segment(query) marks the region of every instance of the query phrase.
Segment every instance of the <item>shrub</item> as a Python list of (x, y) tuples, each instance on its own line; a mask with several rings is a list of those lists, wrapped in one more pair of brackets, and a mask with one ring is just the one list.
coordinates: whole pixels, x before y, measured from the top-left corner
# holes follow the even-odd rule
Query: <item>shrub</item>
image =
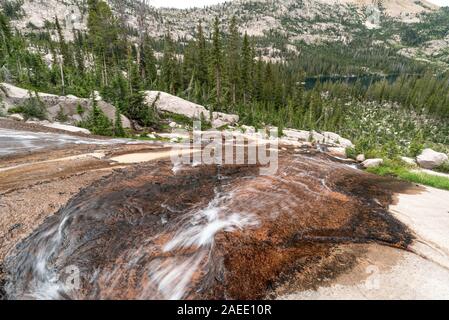
[(412, 140), (409, 146), (408, 151), (408, 156), (415, 157), (416, 157), (421, 154), (424, 149), (424, 144), (422, 136), (422, 134), (420, 134)]
[(114, 132), (114, 136), (117, 137), (125, 137), (126, 135), (125, 130), (124, 130), (121, 118), (121, 114), (119, 108), (116, 107), (115, 110)]
[(346, 149), (346, 155), (347, 157), (352, 159), (356, 159), (356, 158), (358, 154), (355, 148), (351, 147), (347, 148)]
[(30, 94), (30, 98), (26, 100), (23, 104), (14, 108), (8, 110), (9, 113), (19, 113), (23, 115), (26, 120), (30, 118), (36, 118), (40, 120), (43, 120), (47, 118), (47, 112), (46, 107), (39, 97), (36, 92), (34, 96)]
[(21, 18), (24, 16), (24, 12), (22, 8), (22, 6), (24, 2), (23, 0), (19, 0), (11, 1), (13, 0), (9, 0), (7, 1), (1, 1), (1, 6), (5, 15), (10, 19), (12, 20), (16, 20)]
[(68, 121), (68, 117), (64, 112), (63, 108), (60, 106), (59, 110), (55, 118), (57, 121), (62, 122), (66, 122)]
[(80, 115), (82, 117), (85, 111), (83, 107), (79, 104), (77, 106), (77, 111), (76, 111), (78, 115)]

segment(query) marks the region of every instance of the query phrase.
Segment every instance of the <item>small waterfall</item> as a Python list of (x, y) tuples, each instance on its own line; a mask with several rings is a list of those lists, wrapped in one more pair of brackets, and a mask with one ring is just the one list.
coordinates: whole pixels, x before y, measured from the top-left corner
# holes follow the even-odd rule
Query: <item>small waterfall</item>
[(215, 191), (216, 197), (204, 208), (192, 213), (187, 221), (183, 222), (182, 225), (172, 239), (162, 246), (163, 253), (171, 253), (176, 254), (176, 251), (185, 250), (192, 250), (195, 252), (187, 257), (174, 258), (172, 257), (158, 259), (152, 262), (149, 267), (151, 280), (155, 282), (164, 299), (172, 299), (170, 300), (182, 299), (185, 295), (187, 286), (203, 261), (207, 257), (214, 242), (215, 235), (220, 231), (232, 232), (238, 229), (241, 230), (248, 227), (256, 227), (258, 223), (257, 219), (254, 215), (245, 213), (235, 213), (231, 212), (226, 208), (226, 204), (232, 197), (232, 193), (228, 194), (220, 194), (217, 190)]
[[(274, 176), (257, 176), (257, 166), (184, 166), (175, 174), (170, 160), (124, 168), (83, 190), (55, 215), (49, 218), (26, 239), (6, 258), (5, 269), (10, 276), (7, 280), (6, 293), (8, 298), (61, 299), (194, 299), (208, 298), (261, 299), (277, 283), (279, 275), (288, 275), (291, 270), (298, 270), (298, 260), (301, 268), (315, 268), (315, 262), (328, 255), (331, 249), (341, 241), (360, 243), (375, 241), (405, 248), (411, 240), (406, 228), (390, 216), (385, 210), (392, 198), (384, 183), (388, 179), (369, 175), (328, 159), (325, 155), (297, 156), (286, 154), (279, 161), (279, 173)], [(81, 288), (75, 291), (59, 274), (69, 266), (78, 266), (81, 273)]]

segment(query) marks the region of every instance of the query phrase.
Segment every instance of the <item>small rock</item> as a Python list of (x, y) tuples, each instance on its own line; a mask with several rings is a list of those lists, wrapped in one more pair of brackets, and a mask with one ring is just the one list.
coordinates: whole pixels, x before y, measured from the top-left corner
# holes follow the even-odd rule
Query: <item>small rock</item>
[(148, 134), (147, 137), (151, 139), (156, 139), (156, 138), (155, 134)]
[(412, 165), (416, 165), (416, 160), (414, 158), (406, 157), (401, 157), (401, 160), (407, 164)]
[(379, 166), (383, 163), (383, 159), (379, 159), (381, 158), (377, 159), (369, 159), (362, 162), (362, 166), (365, 168), (374, 168)]
[(342, 147), (328, 147), (328, 153), (332, 156), (340, 158), (344, 158), (345, 159), (347, 158), (346, 153), (346, 148)]
[(312, 148), (313, 146), (314, 145), (310, 142), (301, 142), (301, 146), (307, 148)]
[(22, 115), (18, 114), (12, 114), (8, 116), (9, 119), (17, 121), (24, 121), (24, 117)]
[(427, 149), (423, 150), (422, 154), (417, 157), (417, 161), (419, 165), (423, 168), (428, 169), (432, 169), (437, 167), (441, 165), (449, 160), (448, 156), (446, 154), (437, 152), (431, 149)]
[(100, 91), (96, 91), (96, 89), (93, 93), (93, 99), (96, 101), (102, 101), (103, 99), (99, 92)]
[(359, 162), (363, 162), (367, 159), (366, 158), (364, 154), (359, 154), (358, 156), (357, 154), (356, 161)]
[(172, 122), (168, 125), (172, 128), (176, 128), (177, 127), (177, 123), (176, 122)]
[(250, 126), (242, 125), (241, 127), (244, 131), (244, 132), (248, 134), (252, 134), (256, 133), (256, 129), (252, 126)]

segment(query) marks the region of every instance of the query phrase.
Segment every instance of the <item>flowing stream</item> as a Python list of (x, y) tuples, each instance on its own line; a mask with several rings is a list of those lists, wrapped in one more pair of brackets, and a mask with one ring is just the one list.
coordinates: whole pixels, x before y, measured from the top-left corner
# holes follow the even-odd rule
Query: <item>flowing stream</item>
[(72, 144), (88, 144), (105, 145), (128, 142), (128, 140), (122, 139), (111, 139), (105, 140), (90, 138), (83, 138), (76, 136), (65, 134), (50, 133), (40, 132), (20, 131), (0, 128), (0, 157), (17, 153), (30, 152), (41, 150), (48, 148), (59, 147)]
[(298, 154), (290, 150), (280, 157), (278, 174), (271, 176), (260, 176), (258, 166), (236, 165), (230, 166), (174, 165), (168, 160), (135, 165), (116, 172), (83, 190), (55, 215), (50, 217), (10, 253), (4, 265), (7, 273), (6, 294), (9, 299), (31, 298), (36, 299), (195, 299), (218, 298), (245, 299), (263, 298), (289, 274), (314, 266), (339, 243), (362, 243), (375, 242), (404, 248), (412, 241), (406, 227), (387, 214), (386, 208), (393, 192), (384, 186), (393, 184), (389, 180), (371, 176), (334, 160), (323, 154)]

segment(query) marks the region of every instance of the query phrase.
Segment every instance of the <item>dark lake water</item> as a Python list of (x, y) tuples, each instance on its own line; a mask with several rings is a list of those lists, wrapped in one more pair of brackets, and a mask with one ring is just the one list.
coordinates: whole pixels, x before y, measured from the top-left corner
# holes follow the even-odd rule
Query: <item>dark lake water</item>
[[(350, 84), (354, 84), (359, 80), (363, 86), (366, 87), (373, 83), (381, 81), (386, 80), (390, 83), (392, 83), (402, 75), (398, 74), (393, 74), (391, 75), (384, 75), (386, 76), (378, 75), (371, 75), (337, 76), (339, 75), (333, 76), (330, 75), (326, 76), (322, 76), (310, 77), (306, 78), (305, 85), (306, 89), (313, 89), (315, 85), (319, 82), (319, 83), (332, 82), (340, 82)], [(406, 76), (412, 76), (411, 74)]]

